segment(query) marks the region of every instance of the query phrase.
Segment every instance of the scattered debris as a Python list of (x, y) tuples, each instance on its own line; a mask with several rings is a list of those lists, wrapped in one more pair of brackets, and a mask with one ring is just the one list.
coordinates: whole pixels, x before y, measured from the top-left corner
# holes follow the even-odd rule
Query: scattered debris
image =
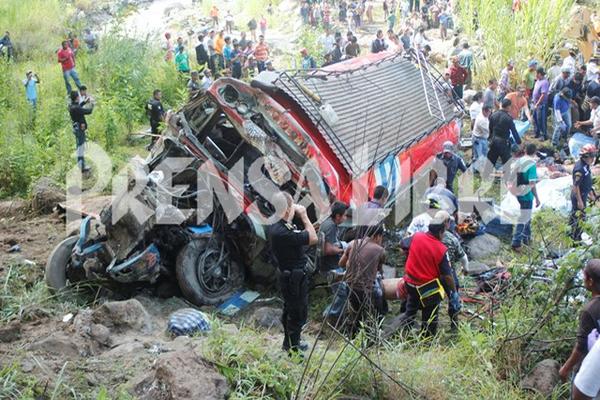
[(496, 237), (492, 235), (488, 234), (484, 234), (475, 237), (468, 242), (467, 245), (471, 259), (478, 261), (485, 261), (492, 257), (497, 256), (501, 246), (501, 241)]
[(19, 252), (21, 251), (21, 247), (17, 244), (16, 244), (12, 246), (6, 251), (9, 253), (14, 253)]
[(34, 211), (42, 214), (51, 213), (59, 203), (65, 201), (65, 191), (51, 179), (47, 177), (41, 177), (34, 185), (31, 191), (32, 195), (32, 199), (31, 206)]
[(66, 323), (70, 322), (74, 315), (71, 313), (66, 314), (62, 319), (62, 322), (65, 323)]
[(150, 332), (152, 327), (151, 321), (147, 312), (141, 303), (135, 299), (130, 300), (109, 302), (105, 303), (97, 309), (92, 312), (92, 319), (94, 323), (101, 324), (109, 328), (113, 328), (118, 331), (128, 329), (140, 330), (144, 333)]
[(176, 336), (187, 335), (192, 335), (196, 333), (206, 332), (211, 329), (210, 323), (208, 317), (200, 311), (192, 308), (186, 308), (174, 312), (169, 318), (168, 326), (167, 330)]
[(227, 316), (232, 316), (236, 314), (240, 311), (244, 309), (260, 296), (260, 293), (253, 291), (246, 290), (248, 291), (239, 291), (233, 295), (222, 304), (218, 308), (219, 312)]

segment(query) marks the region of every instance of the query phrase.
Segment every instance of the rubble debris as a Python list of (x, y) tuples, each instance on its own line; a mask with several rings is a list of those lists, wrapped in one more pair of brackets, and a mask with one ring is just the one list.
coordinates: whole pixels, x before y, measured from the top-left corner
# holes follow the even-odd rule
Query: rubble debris
[(21, 251), (21, 247), (17, 244), (16, 244), (12, 246), (6, 251), (9, 253), (16, 253)]
[(501, 241), (496, 237), (492, 235), (486, 233), (475, 237), (468, 242), (467, 245), (469, 251), (470, 259), (478, 261), (485, 261), (498, 254), (501, 246)]
[(76, 357), (80, 355), (79, 349), (71, 337), (65, 335), (60, 333), (56, 333), (35, 342), (28, 346), (28, 350), (33, 351), (38, 351), (59, 356)]
[(131, 393), (141, 400), (157, 400), (168, 399), (172, 400), (187, 399), (204, 400), (225, 399), (228, 393), (227, 380), (210, 366), (191, 349), (187, 349), (169, 353), (161, 354), (150, 372), (133, 379)]

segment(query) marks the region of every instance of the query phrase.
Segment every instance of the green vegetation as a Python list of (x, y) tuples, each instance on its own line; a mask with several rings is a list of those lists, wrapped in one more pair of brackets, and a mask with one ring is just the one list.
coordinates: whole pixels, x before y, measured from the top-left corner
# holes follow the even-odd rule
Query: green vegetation
[[(16, 51), (16, 62), (0, 61), (0, 162), (5, 167), (0, 177), (0, 197), (27, 194), (30, 184), (41, 176), (51, 176), (63, 183), (67, 170), (73, 167), (75, 144), (67, 108), (68, 103), (61, 71), (55, 54), (71, 25), (70, 18), (73, 10), (58, 0), (33, 0), (26, 2), (15, 0), (6, 0), (0, 3), (0, 26), (11, 32)], [(114, 32), (101, 38), (99, 52), (88, 55), (83, 48), (77, 56), (77, 69), (82, 82), (97, 101), (97, 106), (89, 119), (88, 140), (97, 142), (108, 151), (115, 162), (115, 168), (144, 147), (133, 147), (128, 139), (128, 135), (146, 125), (145, 104), (155, 87), (163, 90), (165, 107), (176, 107), (182, 103), (181, 78), (177, 76), (174, 66), (165, 63), (159, 50), (144, 42), (121, 36)], [(39, 103), (35, 115), (26, 100), (22, 81), (27, 70), (35, 70), (41, 81), (38, 89)]]
[(496, 77), (509, 59), (514, 59), (517, 63), (517, 70), (522, 71), (530, 59), (535, 59), (545, 64), (551, 58), (552, 52), (559, 47), (569, 20), (570, 11), (575, 2), (574, 0), (530, 0), (521, 2), (521, 11), (512, 12), (512, 0), (463, 0), (458, 3), (458, 15), (460, 19), (460, 27), (465, 34), (471, 38), (477, 39), (483, 50), (483, 57), (477, 57), (477, 73), (475, 77), (484, 86), (488, 79)]

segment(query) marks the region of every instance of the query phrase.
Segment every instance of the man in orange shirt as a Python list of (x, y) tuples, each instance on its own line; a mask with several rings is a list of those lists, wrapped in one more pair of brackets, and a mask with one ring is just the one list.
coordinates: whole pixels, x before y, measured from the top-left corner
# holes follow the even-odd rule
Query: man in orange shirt
[(218, 34), (215, 40), (214, 49), (217, 61), (217, 65), (214, 66), (220, 70), (225, 68), (224, 63), (223, 51), (225, 44), (224, 31), (222, 29)]
[(532, 125), (533, 121), (532, 116), (528, 104), (528, 100), (526, 96), (526, 88), (522, 85), (517, 86), (517, 91), (507, 94), (505, 98), (509, 99), (511, 101), (511, 105), (508, 111), (511, 117), (515, 120), (521, 120), (522, 115), (523, 111)]
[(218, 28), (219, 24), (219, 9), (214, 5), (213, 5), (210, 10), (210, 13), (209, 13), (212, 20), (213, 26), (213, 28)]
[(256, 46), (254, 50), (254, 56), (257, 62), (257, 67), (259, 73), (266, 69), (266, 62), (269, 56), (269, 46), (265, 43), (263, 35), (259, 35), (259, 42)]

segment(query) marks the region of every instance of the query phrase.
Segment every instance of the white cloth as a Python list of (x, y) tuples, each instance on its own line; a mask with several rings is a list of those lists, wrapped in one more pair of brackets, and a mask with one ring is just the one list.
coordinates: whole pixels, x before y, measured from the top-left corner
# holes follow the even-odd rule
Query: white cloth
[(583, 361), (580, 369), (574, 381), (574, 384), (581, 393), (589, 397), (599, 400), (600, 386), (600, 340), (598, 340)]
[(427, 232), (432, 218), (427, 212), (421, 214), (414, 217), (407, 229), (407, 235), (411, 236), (418, 232)]
[(484, 113), (480, 113), (475, 120), (472, 133), (473, 136), (478, 138), (485, 139), (489, 139), (489, 119), (482, 114)]
[(470, 120), (475, 121), (478, 116), (481, 112), (483, 105), (483, 104), (479, 102), (473, 101), (469, 108)]
[(590, 120), (592, 121), (594, 130), (595, 129), (600, 128), (600, 107), (595, 108), (597, 109), (591, 110)]

